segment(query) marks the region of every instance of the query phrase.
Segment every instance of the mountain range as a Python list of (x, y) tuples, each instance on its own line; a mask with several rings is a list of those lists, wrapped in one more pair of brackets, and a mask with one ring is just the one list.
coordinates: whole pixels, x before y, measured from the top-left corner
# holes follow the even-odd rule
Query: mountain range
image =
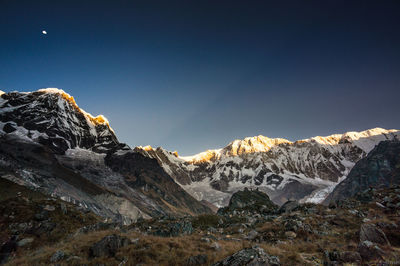
[(95, 117), (78, 107), (73, 97), (60, 89), (41, 89), (34, 92), (0, 92), (0, 173), (2, 177), (19, 184), (79, 205), (105, 218), (120, 221), (127, 224), (139, 219), (172, 215), (195, 215), (215, 211), (216, 207), (226, 206), (233, 193), (244, 188), (257, 188), (267, 193), (275, 203), (282, 204), (288, 200), (317, 203), (322, 203), (339, 184), (343, 183), (357, 162), (362, 161), (381, 141), (397, 141), (400, 136), (400, 131), (377, 128), (359, 132), (350, 132), (323, 137), (315, 137), (293, 142), (285, 139), (257, 136), (233, 141), (224, 148), (206, 151), (193, 156), (181, 157), (178, 153), (148, 146), (131, 148), (118, 140), (107, 119), (102, 116)]
[(246, 187), (258, 188), (268, 194), (277, 204), (282, 204), (289, 199), (315, 203), (321, 203), (339, 182), (345, 180), (350, 171), (359, 160), (365, 157), (379, 142), (387, 140), (397, 140), (400, 136), (400, 130), (386, 130), (379, 127), (361, 132), (349, 132), (342, 134), (336, 134), (325, 137), (320, 136), (293, 142), (279, 138), (272, 139), (264, 136), (257, 136), (233, 141), (222, 149), (210, 150), (188, 157), (179, 157), (177, 153), (167, 151), (162, 148), (154, 149), (150, 146), (134, 148), (148, 157), (157, 159), (166, 172), (189, 193), (199, 200), (206, 199), (219, 207), (227, 205), (230, 197), (233, 193)]

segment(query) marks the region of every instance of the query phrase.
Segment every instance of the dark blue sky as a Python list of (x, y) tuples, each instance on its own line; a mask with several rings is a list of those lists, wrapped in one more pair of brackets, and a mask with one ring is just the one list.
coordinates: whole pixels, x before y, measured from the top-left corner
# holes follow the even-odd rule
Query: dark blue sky
[[(120, 140), (132, 146), (143, 145), (162, 146), (185, 155), (223, 146), (234, 139), (261, 134), (271, 137), (282, 137), (294, 140), (313, 136), (379, 127), (400, 129), (400, 1), (297, 1), (68, 1), (34, 1), (0, 0), (0, 89), (7, 91), (30, 91), (45, 87), (59, 87), (74, 96), (79, 106), (94, 115), (103, 114), (109, 119)], [(42, 35), (41, 30), (46, 30), (48, 34)]]

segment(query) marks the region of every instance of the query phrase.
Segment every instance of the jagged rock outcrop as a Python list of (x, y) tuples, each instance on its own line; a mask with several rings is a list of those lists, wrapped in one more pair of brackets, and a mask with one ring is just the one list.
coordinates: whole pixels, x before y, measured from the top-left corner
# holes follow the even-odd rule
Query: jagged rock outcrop
[(128, 238), (119, 236), (119, 235), (114, 234), (112, 235), (106, 236), (98, 242), (93, 245), (90, 249), (90, 256), (94, 257), (115, 256), (116, 252), (122, 247), (128, 246), (130, 242)]
[(236, 266), (247, 265), (256, 265), (275, 266), (279, 266), (281, 261), (275, 256), (271, 256), (266, 253), (263, 248), (257, 247), (254, 247), (245, 249), (239, 251), (219, 262), (212, 265), (215, 266), (225, 266), (232, 265)]
[(0, 100), (0, 127), (4, 132), (17, 135), (45, 145), (51, 148), (58, 153), (63, 153), (68, 149), (78, 147), (92, 150), (98, 152), (107, 152), (109, 149), (127, 147), (123, 144), (120, 144), (117, 139), (106, 118), (101, 115), (95, 117), (79, 108), (73, 97), (62, 90), (56, 89), (41, 89), (35, 92), (23, 93), (18, 92), (2, 93)]
[(218, 211), (219, 214), (231, 213), (232, 212), (237, 211), (258, 212), (266, 214), (272, 214), (276, 212), (279, 207), (273, 203), (270, 199), (267, 194), (257, 190), (250, 190), (246, 188), (242, 191), (239, 191), (234, 193), (231, 198), (228, 206), (220, 209)]
[(347, 178), (340, 183), (326, 199), (324, 203), (329, 204), (329, 202), (347, 198), (372, 187), (377, 188), (382, 188), (397, 184), (400, 184), (400, 141), (383, 141), (369, 153), (367, 157), (359, 161), (350, 172)]
[(360, 229), (360, 242), (369, 241), (373, 242), (374, 243), (386, 245), (390, 245), (390, 244), (384, 232), (373, 224), (363, 224)]

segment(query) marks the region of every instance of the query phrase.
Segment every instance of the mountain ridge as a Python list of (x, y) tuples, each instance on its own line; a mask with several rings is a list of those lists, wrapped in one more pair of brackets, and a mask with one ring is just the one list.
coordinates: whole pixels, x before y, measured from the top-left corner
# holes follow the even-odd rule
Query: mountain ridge
[[(230, 195), (239, 188), (250, 186), (264, 188), (276, 202), (281, 204), (290, 197), (294, 196), (296, 200), (320, 202), (330, 193), (336, 184), (343, 180), (357, 161), (365, 157), (380, 141), (400, 138), (400, 131), (395, 129), (375, 128), (359, 132), (352, 131), (341, 134), (334, 134), (324, 137), (318, 136), (292, 142), (288, 140), (279, 138), (272, 139), (261, 135), (233, 141), (223, 148), (210, 150), (191, 156), (179, 156), (160, 147), (154, 149), (150, 146), (134, 148), (146, 156), (157, 159), (164, 169), (184, 188), (200, 200), (211, 196), (212, 202), (220, 206), (226, 205)], [(298, 188), (309, 192), (304, 194), (295, 192)], [(219, 202), (218, 198), (223, 196), (224, 200)], [(305, 195), (311, 191), (311, 195)], [(275, 191), (281, 191), (278, 195)]]

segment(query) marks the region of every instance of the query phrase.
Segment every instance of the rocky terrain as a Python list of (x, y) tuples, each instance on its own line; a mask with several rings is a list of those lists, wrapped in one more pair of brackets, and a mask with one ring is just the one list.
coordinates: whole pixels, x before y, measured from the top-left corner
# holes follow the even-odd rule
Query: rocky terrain
[(346, 179), (341, 182), (325, 200), (327, 204), (331, 201), (335, 201), (340, 199), (344, 199), (355, 195), (355, 194), (371, 187), (377, 188), (382, 187), (388, 187), (392, 185), (400, 184), (400, 179), (398, 178), (400, 175), (400, 141), (383, 141), (376, 146), (368, 155), (367, 157), (359, 161), (351, 171)]
[(134, 148), (144, 155), (157, 160), (167, 173), (177, 181), (190, 194), (200, 200), (205, 199), (218, 206), (226, 206), (233, 193), (246, 187), (258, 188), (268, 194), (276, 204), (282, 204), (289, 199), (318, 203), (322, 202), (335, 187), (339, 183), (345, 179), (356, 162), (363, 158), (380, 142), (386, 140), (395, 140), (400, 138), (400, 131), (376, 128), (361, 132), (351, 132), (323, 137), (317, 137), (293, 142), (283, 139), (273, 139), (262, 136), (253, 137), (242, 140), (235, 140), (222, 149), (207, 151), (190, 157), (180, 157), (176, 152), (172, 153), (161, 148), (154, 149), (148, 146)]
[[(17, 185), (11, 185), (13, 193), (1, 198), (0, 212), (1, 216), (0, 225), (2, 230), (1, 261), (7, 265), (210, 265), (389, 265), (397, 263), (400, 258), (400, 186), (394, 186), (384, 189), (369, 189), (355, 195), (355, 197), (333, 203), (328, 206), (310, 203), (288, 202), (279, 208), (263, 192), (247, 190), (235, 193), (227, 207), (215, 214), (208, 214), (178, 218), (166, 216), (158, 219), (140, 220), (128, 226), (114, 223), (102, 223), (94, 216), (78, 207), (30, 191)], [(262, 204), (257, 208), (253, 207)]]

